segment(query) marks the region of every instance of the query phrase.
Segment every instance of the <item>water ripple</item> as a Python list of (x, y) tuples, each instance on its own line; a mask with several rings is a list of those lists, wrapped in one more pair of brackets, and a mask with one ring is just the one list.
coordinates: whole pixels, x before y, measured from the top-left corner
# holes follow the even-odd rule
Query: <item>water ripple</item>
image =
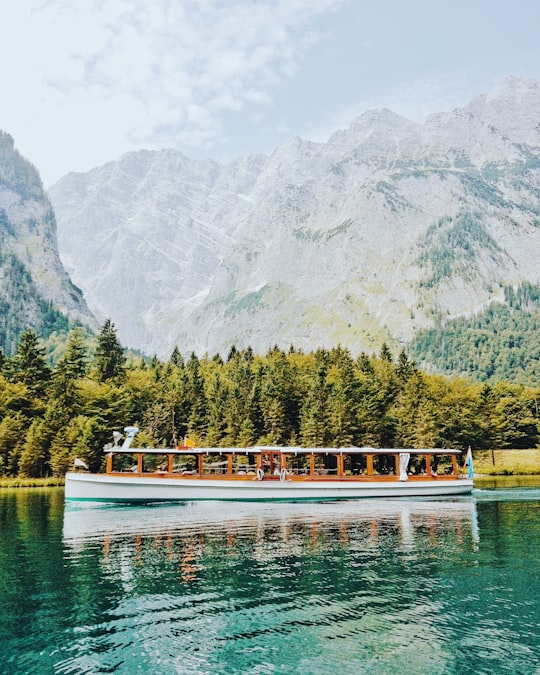
[[(495, 499), (487, 499), (380, 501), (358, 504), (175, 505), (65, 510), (41, 539), (31, 540), (26, 527), (16, 534), (4, 531), (0, 546), (11, 537), (11, 545), (0, 551), (0, 636), (5, 657), (1, 666), (6, 673), (48, 672), (66, 675), (85, 673), (235, 674), (240, 673), (365, 673), (386, 674), (537, 673), (540, 651), (538, 598), (540, 579), (538, 502), (521, 498)], [(36, 566), (37, 550), (48, 563)]]

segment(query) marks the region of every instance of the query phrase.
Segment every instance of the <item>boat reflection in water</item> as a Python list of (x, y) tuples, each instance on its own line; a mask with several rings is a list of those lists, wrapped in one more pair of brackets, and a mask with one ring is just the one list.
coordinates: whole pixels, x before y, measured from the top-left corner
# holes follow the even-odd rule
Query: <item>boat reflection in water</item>
[(393, 539), (401, 551), (412, 551), (418, 546), (422, 548), (443, 538), (448, 543), (474, 550), (478, 542), (478, 531), (475, 499), (471, 497), (452, 500), (380, 500), (358, 503), (350, 502), (291, 504), (194, 502), (174, 505), (128, 506), (66, 504), (63, 531), (64, 544), (76, 552), (90, 545), (101, 544), (104, 557), (110, 560), (120, 556), (124, 562), (130, 554), (138, 565), (143, 561), (145, 549), (150, 545), (153, 561), (159, 553), (168, 558), (175, 555), (192, 581), (204, 568), (204, 560), (209, 556), (234, 554), (237, 549), (259, 561), (286, 556), (301, 556), (313, 551), (361, 544), (370, 547), (377, 547), (380, 537)]

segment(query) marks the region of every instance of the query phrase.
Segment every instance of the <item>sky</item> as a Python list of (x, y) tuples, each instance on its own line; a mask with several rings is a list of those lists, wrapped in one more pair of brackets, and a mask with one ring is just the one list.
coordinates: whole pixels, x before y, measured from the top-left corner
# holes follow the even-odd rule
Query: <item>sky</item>
[(475, 95), (493, 88), (506, 74), (540, 80), (540, 0), (5, 0), (0, 4), (0, 128), (13, 136), (17, 150), (37, 167), (46, 188), (71, 171), (88, 171), (133, 150), (175, 148), (190, 158), (210, 158), (224, 163), (240, 155), (269, 152), (292, 136), (323, 142), (366, 110), (385, 107), (421, 123), (429, 113), (447, 111), (466, 103)]

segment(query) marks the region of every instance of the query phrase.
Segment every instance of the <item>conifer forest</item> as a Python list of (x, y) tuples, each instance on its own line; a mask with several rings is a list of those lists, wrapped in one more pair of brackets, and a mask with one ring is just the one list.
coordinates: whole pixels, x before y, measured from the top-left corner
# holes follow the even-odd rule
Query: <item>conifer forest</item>
[(378, 354), (353, 356), (340, 346), (305, 353), (292, 347), (286, 352), (276, 346), (263, 355), (256, 355), (251, 348), (239, 350), (233, 346), (227, 355), (183, 356), (176, 347), (167, 361), (128, 355), (118, 340), (114, 324), (107, 320), (91, 347), (79, 329), (73, 330), (61, 354), (51, 366), (36, 334), (30, 329), (24, 331), (11, 358), (0, 352), (0, 475), (36, 477), (62, 476), (79, 457), (94, 471), (103, 467), (105, 445), (112, 440), (112, 432), (133, 424), (139, 427), (138, 447), (172, 447), (183, 443), (186, 436), (200, 446), (220, 447), (262, 444), (331, 447), (361, 446), (399, 448), (445, 447), (462, 449), (529, 448), (538, 445), (540, 388), (502, 381), (491, 384), (422, 372), (404, 350), (394, 355), (385, 344)]

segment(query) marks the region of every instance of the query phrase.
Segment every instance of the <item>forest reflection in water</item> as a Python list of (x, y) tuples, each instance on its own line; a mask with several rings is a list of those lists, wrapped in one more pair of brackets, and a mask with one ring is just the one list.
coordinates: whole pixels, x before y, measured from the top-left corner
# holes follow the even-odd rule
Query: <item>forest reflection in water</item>
[[(52, 561), (38, 572), (35, 568), (36, 548), (19, 558), (27, 574), (19, 573), (19, 583), (26, 584), (28, 597), (21, 603), (6, 605), (8, 619), (0, 619), (1, 638), (7, 638), (10, 672), (30, 672), (38, 664), (58, 673), (138, 672), (153, 673), (451, 673), (534, 672), (539, 655), (537, 594), (539, 589), (539, 490), (482, 491), (476, 497), (451, 500), (389, 500), (299, 504), (192, 503), (172, 505), (79, 507), (68, 505), (62, 512), (54, 510), (42, 519), (41, 540)], [(19, 537), (28, 547), (30, 527), (19, 528)]]

